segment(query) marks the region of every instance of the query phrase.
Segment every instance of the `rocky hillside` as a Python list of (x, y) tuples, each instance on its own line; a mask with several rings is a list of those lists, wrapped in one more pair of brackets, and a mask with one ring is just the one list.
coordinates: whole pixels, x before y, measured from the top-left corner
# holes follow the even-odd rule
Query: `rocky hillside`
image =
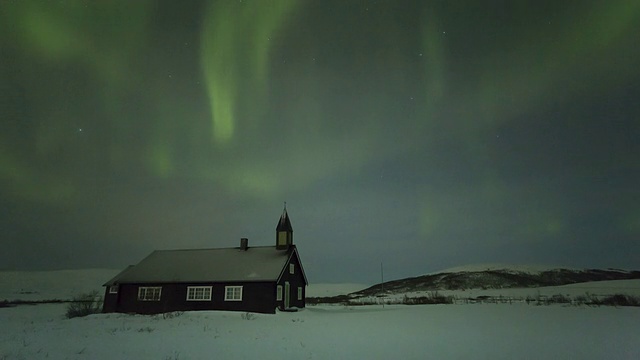
[[(630, 271), (614, 269), (573, 269), (557, 268), (531, 271), (515, 267), (511, 268), (507, 267), (500, 268), (490, 267), (484, 270), (479, 269), (448, 271), (385, 282), (384, 289), (384, 294), (399, 294), (420, 291), (448, 290), (487, 289), (518, 288), (528, 288), (563, 285), (586, 282), (614, 280), (640, 279), (640, 271)], [(371, 296), (381, 294), (383, 287), (381, 283), (353, 293), (352, 296)]]

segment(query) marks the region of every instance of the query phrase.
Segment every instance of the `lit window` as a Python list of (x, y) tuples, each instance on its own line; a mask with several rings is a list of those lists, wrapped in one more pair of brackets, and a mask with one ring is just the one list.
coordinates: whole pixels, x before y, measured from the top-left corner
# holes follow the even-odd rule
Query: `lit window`
[(285, 232), (278, 232), (278, 241), (277, 245), (279, 246), (283, 246), (287, 245), (287, 233)]
[(210, 301), (212, 292), (212, 286), (187, 286), (187, 296), (186, 301)]
[(161, 287), (140, 287), (138, 293), (138, 300), (141, 301), (160, 301), (161, 291)]
[(302, 300), (303, 295), (303, 291), (302, 287), (298, 287), (297, 290), (297, 300)]
[(109, 288), (109, 293), (112, 294), (117, 294), (118, 292), (118, 285), (111, 285)]
[(242, 286), (225, 286), (225, 301), (242, 301)]
[(290, 274), (294, 274), (295, 270), (295, 264), (290, 264), (289, 268), (289, 272)]
[(282, 301), (283, 290), (282, 285), (277, 285), (277, 296), (276, 300), (278, 301)]

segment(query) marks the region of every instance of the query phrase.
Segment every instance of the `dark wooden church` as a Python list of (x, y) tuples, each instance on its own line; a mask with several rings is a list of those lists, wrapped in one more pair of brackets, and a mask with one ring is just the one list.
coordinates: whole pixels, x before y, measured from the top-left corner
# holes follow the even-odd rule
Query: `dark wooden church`
[(297, 249), (293, 242), (293, 232), (290, 220), (285, 207), (276, 229), (276, 246), (250, 247), (246, 238), (240, 239), (240, 247), (212, 249), (156, 250), (136, 265), (132, 265), (104, 284), (105, 292), (103, 312), (116, 312), (150, 314), (177, 311), (206, 310), (223, 310), (268, 313), (275, 313), (276, 309), (293, 310), (305, 307), (305, 288), (308, 284)]

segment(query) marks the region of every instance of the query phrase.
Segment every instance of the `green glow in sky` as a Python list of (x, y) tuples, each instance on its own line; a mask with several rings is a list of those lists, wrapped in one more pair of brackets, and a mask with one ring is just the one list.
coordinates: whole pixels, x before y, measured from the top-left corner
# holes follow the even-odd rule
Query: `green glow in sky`
[[(83, 1), (47, 2), (25, 0), (4, 4), (3, 20), (13, 31), (15, 43), (27, 54), (61, 68), (76, 66), (100, 84), (99, 103), (110, 124), (112, 139), (105, 144), (108, 159), (114, 169), (139, 160), (161, 179), (176, 175), (180, 144), (186, 142), (198, 157), (199, 167), (211, 167), (210, 158), (233, 156), (237, 160), (216, 164), (213, 170), (189, 170), (191, 176), (221, 180), (231, 188), (264, 195), (277, 192), (286, 180), (279, 168), (291, 163), (304, 170), (297, 173), (297, 183), (311, 183), (344, 168), (356, 169), (381, 156), (381, 147), (373, 145), (386, 137), (383, 127), (392, 121), (380, 115), (387, 93), (367, 94), (368, 88), (353, 102), (354, 106), (367, 103), (355, 112), (355, 120), (367, 120), (348, 137), (340, 138), (327, 120), (346, 110), (326, 103), (324, 76), (335, 69), (307, 66), (296, 98), (289, 99), (280, 116), (297, 120), (286, 125), (295, 137), (283, 138), (273, 149), (290, 146), (299, 149), (281, 160), (279, 166), (255, 166), (255, 162), (268, 161), (260, 151), (215, 153), (221, 147), (207, 147), (197, 140), (198, 126), (185, 105), (166, 101), (178, 91), (173, 89), (160, 93), (136, 74), (135, 62), (148, 51), (153, 13), (153, 1), (87, 3)], [(461, 145), (470, 152), (489, 156), (481, 137), (553, 97), (572, 97), (575, 91), (557, 90), (559, 82), (583, 75), (579, 59), (588, 59), (618, 45), (619, 39), (631, 30), (640, 6), (633, 2), (615, 2), (586, 7), (583, 13), (555, 27), (556, 33), (539, 31), (538, 25), (520, 29), (524, 40), (504, 44), (505, 52), (487, 52), (471, 59), (465, 86), (452, 94), (458, 80), (450, 70), (457, 59), (451, 56), (452, 42), (462, 39), (443, 17), (444, 8), (424, 4), (417, 34), (421, 46), (411, 55), (419, 58), (423, 74), (420, 121), (393, 119), (401, 129), (431, 129), (434, 124), (444, 128), (452, 136), (465, 139)], [(215, 145), (226, 146), (239, 139), (239, 130), (246, 129), (243, 142), (261, 134), (273, 125), (262, 125), (271, 105), (269, 88), (273, 83), (270, 78), (275, 58), (289, 45), (282, 42), (283, 35), (296, 30), (288, 26), (296, 13), (302, 13), (301, 4), (294, 0), (271, 2), (210, 1), (204, 9), (200, 31), (199, 60), (209, 104), (209, 137)], [(41, 161), (49, 161), (52, 153), (69, 146), (68, 136), (78, 122), (62, 111), (46, 109), (33, 129), (33, 154)], [(362, 39), (385, 48), (376, 57), (360, 49), (354, 56), (363, 68), (381, 59), (398, 61), (407, 49), (396, 45), (402, 29), (389, 23), (389, 31)], [(142, 120), (123, 111), (129, 92), (152, 94), (157, 110), (146, 125), (143, 139), (132, 139), (131, 134)], [(24, 184), (24, 171), (11, 171), (26, 158), (9, 148), (3, 156), (4, 176)], [(383, 73), (371, 73), (384, 79), (388, 70), (392, 85), (402, 89), (402, 79), (411, 78), (402, 67), (391, 69), (381, 67)], [(349, 153), (349, 158), (327, 161), (326, 153)], [(398, 148), (409, 149), (423, 137), (397, 143)], [(602, 73), (609, 64), (601, 60), (596, 74)], [(319, 155), (309, 145), (326, 149)], [(598, 86), (585, 81), (580, 88)], [(501, 180), (488, 169), (489, 178)], [(493, 192), (498, 193), (502, 187), (495, 185)], [(343, 81), (340, 86), (350, 86), (349, 81)], [(163, 75), (173, 70), (168, 66)]]
[(446, 56), (444, 48), (445, 42), (443, 35), (447, 33), (441, 30), (442, 28), (438, 22), (437, 15), (433, 9), (426, 8), (424, 12), (424, 19), (422, 33), (424, 52), (419, 54), (419, 57), (425, 57), (425, 63), (424, 61), (426, 77), (425, 85), (426, 87), (426, 96), (424, 100), (426, 104), (427, 111), (431, 110), (435, 103), (440, 101), (444, 93), (446, 84), (445, 77)]
[(66, 176), (50, 175), (43, 177), (41, 171), (9, 154), (0, 149), (0, 179), (10, 179), (10, 185), (9, 190), (23, 199), (36, 202), (48, 202), (57, 203), (71, 198), (77, 191)]
[(124, 81), (128, 72), (127, 60), (141, 49), (146, 37), (152, 0), (142, 0), (133, 2), (123, 1), (95, 2), (90, 3), (80, 0), (70, 0), (62, 2), (46, 2), (34, 0), (26, 0), (7, 4), (5, 19), (14, 24), (23, 47), (43, 60), (57, 62), (71, 62), (84, 65), (93, 70), (100, 80), (105, 82)]
[[(476, 1), (230, 0), (182, 1), (134, 0), (0, 0), (0, 228), (11, 243), (0, 256), (0, 264), (27, 254), (34, 264), (49, 259), (63, 264), (69, 248), (91, 244), (85, 254), (96, 254), (95, 248), (115, 246), (99, 256), (126, 261), (134, 246), (173, 246), (230, 246), (216, 241), (247, 235), (233, 232), (263, 226), (253, 222), (287, 199), (311, 222), (305, 242), (323, 254), (336, 246), (366, 250), (369, 260), (385, 253), (401, 264), (485, 260), (500, 253), (522, 255), (521, 259), (555, 260), (553, 254), (583, 255), (583, 259), (601, 259), (605, 246), (611, 258), (636, 254), (639, 229), (638, 188), (640, 49), (637, 45), (640, 1)], [(59, 254), (33, 253), (34, 240), (48, 237)], [(21, 253), (10, 251), (21, 243)]]
[[(293, 12), (297, 4), (296, 0), (284, 0), (273, 2), (254, 2), (250, 4), (239, 2), (219, 2), (209, 4), (204, 20), (201, 37), (201, 64), (210, 101), (212, 128), (212, 137), (216, 143), (224, 145), (233, 139), (236, 128), (239, 99), (243, 91), (256, 91), (258, 98), (252, 99), (243, 99), (243, 103), (251, 103), (255, 107), (259, 106), (265, 93), (268, 77), (270, 50), (282, 25)], [(256, 111), (257, 116), (261, 115), (260, 111)]]

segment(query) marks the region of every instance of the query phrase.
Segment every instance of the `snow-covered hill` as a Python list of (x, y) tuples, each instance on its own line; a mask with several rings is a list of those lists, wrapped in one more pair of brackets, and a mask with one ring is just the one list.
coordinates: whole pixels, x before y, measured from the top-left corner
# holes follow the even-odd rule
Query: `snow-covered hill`
[(335, 284), (325, 283), (316, 284), (312, 283), (307, 287), (306, 294), (307, 297), (321, 297), (343, 295), (355, 292), (363, 289), (368, 287), (368, 285), (355, 283), (345, 283), (341, 284), (339, 283)]
[(76, 295), (96, 290), (101, 293), (104, 291), (102, 285), (117, 274), (121, 270), (107, 269), (81, 269), (77, 270), (39, 271), (4, 271), (0, 272), (0, 300), (14, 301), (18, 300), (29, 301), (60, 300), (69, 300)]
[(494, 264), (481, 264), (454, 268), (416, 277), (401, 279), (378, 284), (354, 293), (355, 296), (371, 296), (381, 294), (402, 294), (413, 292), (444, 290), (498, 289), (513, 288), (531, 288), (548, 287), (590, 282), (620, 280), (640, 279), (640, 271), (631, 271), (615, 269), (577, 269), (543, 266), (533, 266)]
[(473, 272), (492, 271), (501, 271), (519, 273), (527, 273), (536, 274), (546, 271), (562, 269), (577, 271), (584, 270), (584, 269), (563, 266), (542, 264), (515, 264), (493, 263), (487, 263), (485, 264), (472, 264), (454, 267), (438, 271), (427, 275), (446, 273)]

